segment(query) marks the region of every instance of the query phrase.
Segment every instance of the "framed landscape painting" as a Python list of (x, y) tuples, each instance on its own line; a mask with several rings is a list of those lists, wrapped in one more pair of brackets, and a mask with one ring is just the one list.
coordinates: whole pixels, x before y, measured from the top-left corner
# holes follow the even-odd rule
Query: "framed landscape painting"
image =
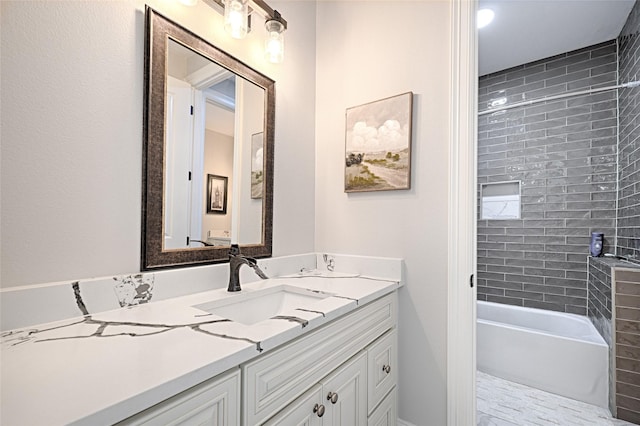
[(410, 189), (411, 173), (412, 102), (414, 93), (409, 92), (346, 109), (345, 160), (345, 192), (359, 192)]

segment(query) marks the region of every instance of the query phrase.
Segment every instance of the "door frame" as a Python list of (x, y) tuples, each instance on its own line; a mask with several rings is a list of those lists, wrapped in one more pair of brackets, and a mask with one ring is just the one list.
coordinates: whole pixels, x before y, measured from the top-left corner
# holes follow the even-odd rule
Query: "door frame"
[(448, 250), (448, 307), (447, 330), (447, 425), (476, 425), (476, 388), (475, 384), (476, 370), (476, 287), (475, 283), (476, 265), (476, 216), (477, 202), (476, 198), (477, 166), (477, 57), (476, 0), (451, 0), (450, 45), (451, 70), (450, 91), (449, 199)]

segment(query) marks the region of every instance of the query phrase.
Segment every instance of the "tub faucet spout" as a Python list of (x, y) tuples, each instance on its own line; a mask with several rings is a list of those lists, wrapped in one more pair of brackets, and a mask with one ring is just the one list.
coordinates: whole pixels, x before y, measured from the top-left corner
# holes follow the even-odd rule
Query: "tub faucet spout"
[(247, 265), (253, 269), (256, 274), (262, 279), (268, 279), (268, 276), (258, 267), (256, 259), (241, 255), (239, 247), (237, 244), (233, 244), (229, 252), (230, 274), (228, 288), (228, 292), (232, 292), (241, 291), (239, 272), (242, 265)]

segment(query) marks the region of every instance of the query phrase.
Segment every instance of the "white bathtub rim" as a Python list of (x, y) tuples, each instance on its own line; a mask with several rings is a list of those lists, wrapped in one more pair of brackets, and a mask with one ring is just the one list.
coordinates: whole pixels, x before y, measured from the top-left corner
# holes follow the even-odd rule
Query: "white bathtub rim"
[(545, 310), (544, 309), (504, 304), (486, 301), (477, 301), (478, 304), (490, 307), (492, 306), (501, 309), (512, 310), (531, 313), (539, 315), (559, 317), (560, 318), (569, 318), (578, 321), (587, 325), (590, 331), (589, 335), (585, 337), (573, 337), (545, 330), (542, 330), (526, 326), (512, 324), (505, 322), (483, 319), (479, 315), (476, 319), (478, 323), (487, 324), (535, 333), (541, 335), (547, 335), (578, 342), (586, 342), (607, 347), (609, 346), (588, 317), (576, 314)]
[(577, 319), (582, 321), (586, 319), (588, 322), (588, 317), (581, 315), (572, 313), (568, 313), (557, 311), (531, 307), (521, 306), (509, 304), (487, 301), (477, 300), (476, 303), (480, 305), (488, 306), (492, 306), (497, 308), (518, 310), (520, 311), (541, 314), (548, 316), (567, 317)]
[(539, 335), (552, 336), (556, 338), (561, 339), (577, 342), (587, 342), (599, 346), (608, 347), (608, 346), (602, 337), (598, 334), (593, 336), (593, 340), (586, 338), (576, 338), (572, 337), (564, 336), (527, 327), (517, 326), (510, 324), (499, 322), (494, 321), (477, 319), (477, 323), (497, 326), (516, 330), (520, 330), (533, 333)]

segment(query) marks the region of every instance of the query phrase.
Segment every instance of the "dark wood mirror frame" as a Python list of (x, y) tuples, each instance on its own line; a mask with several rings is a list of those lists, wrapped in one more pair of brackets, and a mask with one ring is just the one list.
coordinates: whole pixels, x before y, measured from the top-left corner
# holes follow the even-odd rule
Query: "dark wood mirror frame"
[(143, 134), (142, 220), (141, 271), (199, 265), (228, 261), (229, 247), (204, 247), (163, 250), (164, 229), (163, 225), (165, 137), (165, 108), (167, 49), (168, 37), (186, 46), (265, 90), (264, 151), (264, 177), (262, 223), (262, 240), (261, 244), (241, 245), (241, 252), (246, 255), (258, 258), (272, 256), (274, 139), (275, 115), (275, 82), (186, 29), (171, 21), (147, 6), (146, 11), (144, 123)]

